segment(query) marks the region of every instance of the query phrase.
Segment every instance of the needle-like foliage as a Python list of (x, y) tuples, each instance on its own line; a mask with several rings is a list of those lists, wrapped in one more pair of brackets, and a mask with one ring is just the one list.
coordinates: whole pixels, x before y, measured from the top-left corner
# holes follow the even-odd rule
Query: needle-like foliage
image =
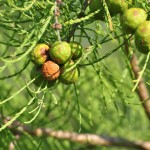
[[(56, 0), (0, 0), (0, 150), (13, 148), (18, 150), (37, 149), (67, 150), (90, 149), (98, 150), (99, 146), (89, 146), (71, 142), (68, 140), (61, 140), (56, 136), (55, 138), (41, 134), (29, 132), (38, 128), (45, 129), (49, 128), (55, 130), (63, 130), (72, 132), (98, 134), (96, 135), (122, 137), (131, 140), (149, 140), (150, 136), (149, 132), (150, 128), (149, 120), (147, 116), (145, 112), (145, 102), (149, 102), (149, 97), (143, 100), (139, 93), (145, 92), (140, 89), (139, 84), (145, 82), (146, 90), (149, 91), (150, 81), (149, 57), (150, 53), (146, 55), (139, 53), (136, 48), (134, 42), (134, 35), (128, 35), (122, 30), (120, 19), (122, 14), (111, 15), (107, 6), (106, 0), (102, 0), (104, 9), (105, 21), (95, 20), (94, 15), (99, 13), (99, 9), (91, 13), (89, 7), (90, 1), (84, 0), (63, 0), (59, 5), (60, 16), (56, 17)], [(83, 47), (83, 54), (68, 70), (68, 72), (75, 67), (80, 67), (80, 76), (78, 82), (69, 85), (65, 85), (59, 82), (49, 88), (48, 85), (35, 86), (34, 82), (38, 76), (32, 79), (30, 77), (30, 73), (34, 65), (31, 61), (30, 53), (38, 43), (44, 43), (50, 45), (59, 40), (68, 42), (73, 41), (78, 41)], [(149, 14), (150, 10), (150, 4), (148, 0), (136, 0), (131, 7), (139, 7), (143, 9)], [(136, 71), (136, 66), (131, 63), (133, 54), (137, 56), (138, 66), (141, 70)], [(103, 146), (99, 149), (116, 149), (120, 150), (120, 148), (107, 147)], [(17, 130), (23, 126), (32, 130)], [(54, 27), (57, 24), (61, 25), (61, 30)]]

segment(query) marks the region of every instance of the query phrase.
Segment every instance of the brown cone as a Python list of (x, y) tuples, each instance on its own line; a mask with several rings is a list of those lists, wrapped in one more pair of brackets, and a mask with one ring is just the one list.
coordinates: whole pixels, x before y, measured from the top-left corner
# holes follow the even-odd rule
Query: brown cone
[(52, 61), (48, 61), (44, 63), (42, 67), (42, 73), (43, 75), (46, 79), (52, 81), (50, 80), (54, 80), (57, 79), (60, 74), (60, 69), (59, 65), (58, 65)]

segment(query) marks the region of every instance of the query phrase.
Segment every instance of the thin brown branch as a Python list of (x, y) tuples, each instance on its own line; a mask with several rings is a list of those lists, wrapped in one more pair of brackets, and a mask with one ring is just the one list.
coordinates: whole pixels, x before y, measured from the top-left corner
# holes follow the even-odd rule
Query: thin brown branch
[[(49, 128), (38, 128), (34, 130), (33, 129), (28, 127), (29, 126), (21, 125), (19, 121), (15, 121), (10, 127), (9, 125), (10, 130), (14, 133), (12, 134), (18, 135), (20, 136), (24, 134), (24, 132), (25, 132), (33, 136), (41, 137), (43, 136), (48, 137), (52, 137), (61, 140), (67, 140), (73, 142), (94, 146), (115, 146), (120, 147), (133, 148), (145, 150), (150, 150), (150, 141), (130, 141), (126, 139), (118, 137), (98, 136), (100, 135), (86, 133), (82, 134), (83, 133), (78, 133), (66, 131), (58, 130), (56, 131)], [(8, 117), (4, 122), (6, 123), (9, 119)]]
[[(150, 106), (149, 93), (147, 88), (144, 82), (143, 78), (141, 78), (137, 88), (137, 93), (141, 102), (142, 102), (143, 107), (146, 114), (149, 120), (150, 120)], [(140, 68), (138, 64), (138, 62), (137, 58), (135, 54), (133, 54), (131, 59), (130, 62), (131, 65), (134, 78), (137, 79), (139, 78), (139, 73), (141, 69)], [(125, 45), (124, 44), (125, 48), (125, 52), (128, 58), (129, 52), (129, 41), (126, 40), (126, 37), (124, 37)], [(132, 40), (131, 38), (130, 40)]]
[[(143, 78), (142, 77), (138, 85), (137, 92), (139, 96), (140, 100), (141, 101), (146, 114), (147, 114), (147, 116), (149, 119), (150, 121), (150, 100), (148, 100), (149, 98), (149, 93), (147, 88), (144, 82)], [(140, 67), (138, 65), (138, 61), (136, 56), (135, 53), (132, 57), (131, 62), (132, 69), (134, 73), (136, 79), (138, 79), (140, 70)]]
[(93, 145), (100, 146), (117, 146), (122, 147), (135, 148), (147, 150), (150, 150), (150, 142), (137, 141), (133, 142), (129, 141), (125, 139), (119, 138), (109, 137), (105, 137), (93, 134), (81, 134), (73, 132), (65, 131), (60, 130), (56, 131), (53, 130), (48, 128), (44, 129), (40, 128), (33, 130), (30, 129), (26, 127), (21, 126), (23, 127), (20, 127), (16, 130), (15, 128), (14, 132), (16, 132), (18, 134), (22, 132), (20, 131), (25, 131), (30, 134), (34, 136), (49, 136), (58, 139), (66, 140), (83, 144)]

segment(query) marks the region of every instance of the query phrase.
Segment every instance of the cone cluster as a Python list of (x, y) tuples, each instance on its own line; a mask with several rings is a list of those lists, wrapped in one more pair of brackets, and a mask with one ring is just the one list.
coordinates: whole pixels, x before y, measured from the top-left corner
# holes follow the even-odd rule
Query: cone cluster
[[(144, 54), (147, 54), (150, 50), (150, 22), (148, 19), (147, 21), (148, 15), (148, 13), (142, 8), (134, 8), (134, 2), (131, 0), (106, 0), (106, 3), (111, 16), (113, 16), (119, 13), (121, 14), (121, 24), (124, 31), (128, 34), (134, 34), (135, 36), (135, 41), (134, 39), (135, 45), (138, 51)], [(92, 13), (98, 10), (100, 10), (99, 13), (94, 16), (94, 19), (99, 20), (105, 20), (106, 12), (103, 7), (104, 5), (103, 1), (97, 0), (92, 0), (89, 5), (90, 11), (90, 13)]]
[(79, 69), (77, 65), (75, 65), (75, 61), (79, 59), (82, 55), (83, 48), (79, 43), (75, 41), (70, 41), (72, 42), (68, 43), (64, 41), (56, 41), (50, 46), (46, 44), (41, 43), (36, 45), (31, 53), (31, 59), (32, 61), (35, 65), (32, 70), (30, 75), (31, 79), (35, 78), (34, 82), (36, 86), (40, 86), (45, 87), (46, 84), (48, 88), (54, 85), (58, 80), (63, 83), (66, 84), (70, 84), (75, 83), (78, 79), (80, 74)]
[(134, 34), (135, 40), (134, 38), (135, 45), (138, 51), (144, 54), (147, 54), (150, 50), (150, 21), (147, 20), (148, 16), (147, 12), (144, 9), (140, 8), (129, 8), (131, 9), (127, 9), (123, 14), (122, 21), (123, 29), (124, 29), (126, 33), (133, 34)]

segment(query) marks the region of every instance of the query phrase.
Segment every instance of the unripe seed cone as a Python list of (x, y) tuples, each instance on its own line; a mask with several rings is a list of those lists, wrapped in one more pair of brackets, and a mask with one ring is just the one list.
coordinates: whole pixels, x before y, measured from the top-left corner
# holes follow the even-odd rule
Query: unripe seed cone
[(58, 64), (64, 64), (71, 56), (71, 48), (69, 44), (68, 43), (64, 41), (60, 42), (61, 41), (56, 41), (52, 46), (49, 52), (51, 59)]
[(79, 43), (75, 41), (72, 41), (68, 44), (70, 44), (72, 55), (72, 59), (77, 59), (81, 57), (82, 56), (82, 52), (83, 48), (82, 47)]
[(146, 21), (147, 17), (147, 13), (145, 12), (146, 11), (140, 8), (129, 8), (131, 9), (126, 10), (123, 15), (122, 22), (123, 27), (127, 33), (134, 33), (136, 29), (139, 25), (145, 21)]
[(135, 33), (135, 44), (138, 50), (139, 51), (145, 54), (147, 54), (150, 50), (150, 21), (146, 21), (144, 22), (141, 24), (140, 24)]
[(60, 69), (59, 65), (52, 61), (48, 61), (44, 63), (42, 67), (42, 73), (44, 77), (48, 80), (53, 81), (51, 80), (56, 80), (60, 74)]
[(48, 58), (48, 53), (47, 55), (49, 48), (49, 46), (45, 44), (38, 44), (38, 46), (37, 44), (31, 53), (31, 58), (33, 62), (39, 65), (42, 65)]
[(69, 68), (74, 65), (74, 63), (71, 59), (71, 61), (68, 61), (61, 69), (61, 74), (59, 78), (61, 82), (68, 85), (69, 84), (71, 84), (77, 82), (78, 78), (79, 80), (80, 71), (79, 73), (79, 68), (76, 67), (76, 66), (72, 69), (68, 71)]

